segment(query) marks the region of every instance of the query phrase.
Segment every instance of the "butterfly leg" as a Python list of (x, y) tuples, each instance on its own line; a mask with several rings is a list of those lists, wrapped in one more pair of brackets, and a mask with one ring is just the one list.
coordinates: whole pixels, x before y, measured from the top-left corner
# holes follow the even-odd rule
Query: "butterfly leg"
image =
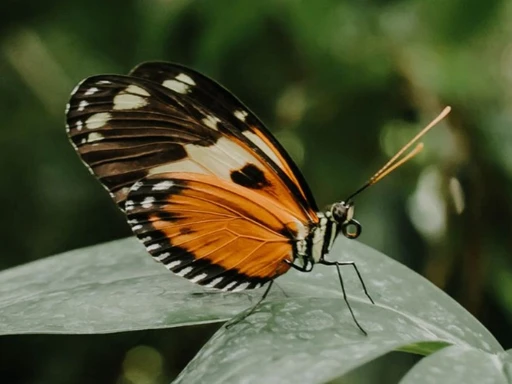
[(268, 295), (272, 286), (273, 286), (274, 280), (270, 280), (269, 284), (266, 289), (263, 295), (259, 300), (250, 310), (245, 313), (239, 318), (234, 320), (226, 325), (226, 329), (228, 329), (240, 322), (252, 314), (256, 309), (265, 299)]
[(360, 274), (355, 263), (356, 262), (343, 262), (322, 260), (319, 263), (329, 266), (336, 266), (337, 271), (342, 291), (344, 300), (350, 312), (354, 322), (356, 323), (357, 327), (361, 330), (363, 334), (367, 336), (367, 333), (362, 327), (357, 320), (349, 302), (348, 299), (345, 288), (340, 268), (340, 266), (344, 266), (349, 265), (353, 266), (355, 270), (362, 285), (364, 291), (367, 297), (368, 297), (372, 304), (374, 304), (373, 300), (370, 296), (367, 290), (361, 275)]
[(328, 261), (324, 260), (323, 260), (319, 263), (330, 266), (332, 265), (336, 265), (338, 269), (338, 273), (340, 273), (339, 270), (339, 266), (352, 266), (354, 269), (357, 275), (362, 287), (365, 294), (369, 300), (372, 304), (375, 304), (374, 300), (370, 296), (363, 279), (359, 271), (355, 262), (354, 261), (340, 262), (335, 261), (335, 262)]

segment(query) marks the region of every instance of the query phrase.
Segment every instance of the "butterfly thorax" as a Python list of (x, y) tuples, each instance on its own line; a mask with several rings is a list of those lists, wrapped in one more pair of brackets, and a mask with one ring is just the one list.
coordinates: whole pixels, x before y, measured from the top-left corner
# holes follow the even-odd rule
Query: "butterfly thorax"
[(354, 234), (347, 231), (347, 226), (353, 222), (354, 207), (352, 203), (339, 202), (332, 205), (324, 212), (317, 212), (318, 222), (308, 228), (305, 234), (298, 234), (294, 246), (294, 259), (298, 260), (304, 270), (311, 270), (314, 264), (324, 259), (324, 256), (329, 253), (339, 232), (342, 231), (348, 238), (354, 238), (358, 236), (360, 232)]

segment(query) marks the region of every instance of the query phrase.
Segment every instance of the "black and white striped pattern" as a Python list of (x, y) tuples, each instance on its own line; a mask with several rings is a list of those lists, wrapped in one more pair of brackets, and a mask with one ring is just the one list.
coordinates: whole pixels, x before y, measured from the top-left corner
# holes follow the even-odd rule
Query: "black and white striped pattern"
[(300, 260), (303, 266), (309, 263), (315, 264), (325, 256), (331, 249), (339, 231), (337, 222), (333, 219), (330, 211), (316, 213), (319, 219), (318, 224), (310, 228), (305, 235), (295, 239), (294, 250), (296, 258)]

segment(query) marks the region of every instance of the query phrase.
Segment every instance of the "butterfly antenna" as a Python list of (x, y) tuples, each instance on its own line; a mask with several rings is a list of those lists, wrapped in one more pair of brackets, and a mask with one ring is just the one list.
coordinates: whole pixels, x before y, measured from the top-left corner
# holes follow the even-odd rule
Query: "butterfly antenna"
[(406, 151), (438, 123), (450, 113), (451, 107), (447, 106), (433, 121), (424, 128), (412, 139), (405, 145), (382, 167), (360, 188), (343, 201), (348, 202), (363, 191), (381, 180), (389, 174), (414, 157), (422, 151), (424, 147), (424, 144), (420, 142), (415, 146), (413, 150), (408, 153), (404, 157), (400, 158), (404, 153)]

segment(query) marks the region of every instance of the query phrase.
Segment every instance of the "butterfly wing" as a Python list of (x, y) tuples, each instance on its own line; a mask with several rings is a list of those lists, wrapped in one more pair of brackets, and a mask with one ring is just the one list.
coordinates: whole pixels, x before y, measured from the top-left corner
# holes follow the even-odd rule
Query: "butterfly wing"
[(237, 290), (257, 288), (287, 271), (290, 267), (284, 260), (293, 261), (293, 239), (305, 232), (305, 224), (292, 215), (277, 202), (256, 192), (210, 175), (174, 172), (156, 175), (138, 182), (132, 187), (126, 202), (126, 212), (133, 231), (153, 257), (175, 273), (201, 285), (226, 290)]
[(313, 196), (302, 174), (292, 159), (280, 144), (268, 130), (255, 114), (250, 111), (240, 100), (218, 83), (196, 71), (178, 64), (163, 62), (147, 62), (139, 65), (130, 72), (131, 76), (143, 78), (162, 84), (171, 81), (182, 82), (193, 86), (188, 90), (187, 97), (193, 99), (196, 104), (216, 112), (216, 116), (223, 121), (228, 122), (234, 128), (238, 130), (252, 143), (254, 147), (260, 149), (266, 156), (286, 173), (309, 204), (316, 211), (318, 210)]
[[(189, 95), (197, 82), (186, 75), (179, 75), (160, 84), (152, 80), (130, 76), (104, 75), (89, 78), (82, 82), (73, 93), (68, 106), (67, 117), (68, 134), (72, 143), (84, 162), (108, 190), (122, 209), (132, 183), (149, 175), (167, 172), (188, 172), (209, 174), (256, 191), (264, 196), (283, 201), (285, 208), (300, 218), (314, 222), (318, 221), (314, 207), (304, 196), (300, 189), (280, 167), (245, 135), (221, 114), (217, 116), (217, 105), (205, 106)], [(221, 92), (220, 98), (228, 96)]]

